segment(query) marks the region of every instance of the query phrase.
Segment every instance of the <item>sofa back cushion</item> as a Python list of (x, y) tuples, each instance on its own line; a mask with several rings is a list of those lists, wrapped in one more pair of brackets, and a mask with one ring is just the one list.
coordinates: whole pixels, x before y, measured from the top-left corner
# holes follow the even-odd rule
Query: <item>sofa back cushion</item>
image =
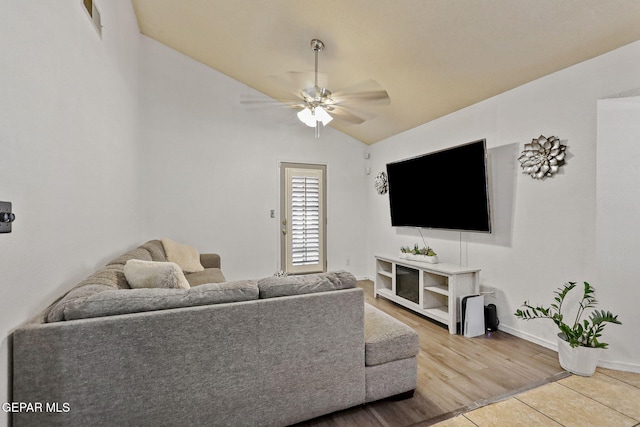
[(356, 279), (351, 273), (344, 271), (338, 271), (304, 275), (280, 277), (274, 276), (262, 279), (258, 281), (258, 286), (260, 294), (260, 298), (268, 298), (331, 291), (356, 287)]
[(220, 268), (206, 268), (204, 271), (191, 273), (185, 273), (185, 276), (191, 287), (204, 284), (213, 283), (218, 283), (225, 282), (226, 280)]
[(129, 286), (124, 274), (122, 265), (118, 264), (108, 266), (98, 271), (82, 281), (71, 290), (62, 298), (53, 304), (50, 308), (47, 314), (47, 322), (53, 322), (65, 320), (65, 311), (68, 307), (82, 302), (88, 297), (101, 292), (112, 290), (127, 290)]
[(151, 240), (140, 246), (140, 247), (145, 249), (149, 252), (152, 261), (158, 261), (163, 262), (167, 261), (165, 252), (161, 240)]
[(251, 280), (219, 283), (212, 283), (187, 289), (171, 289), (147, 288), (124, 290), (116, 290), (101, 292), (91, 295), (68, 306), (64, 312), (64, 319), (68, 320), (116, 315), (206, 305), (254, 300), (258, 299), (259, 292), (256, 282)]
[(148, 250), (142, 247), (138, 247), (129, 251), (128, 251), (107, 263), (107, 265), (124, 265), (128, 260), (133, 259), (143, 260), (148, 261), (152, 261), (152, 257)]

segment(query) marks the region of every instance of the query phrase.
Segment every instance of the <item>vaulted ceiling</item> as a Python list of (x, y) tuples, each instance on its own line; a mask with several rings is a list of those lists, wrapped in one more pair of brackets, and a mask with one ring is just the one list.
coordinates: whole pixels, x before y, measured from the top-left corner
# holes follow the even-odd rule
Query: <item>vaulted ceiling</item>
[[(334, 120), (331, 126), (367, 144), (371, 144), (539, 78), (640, 39), (640, 0), (258, 0), (132, 0), (141, 32), (146, 35), (196, 60), (277, 100), (290, 99), (306, 87), (313, 86), (314, 53), (309, 42), (316, 37), (326, 44), (319, 60), (321, 83), (334, 92), (373, 79), (388, 92), (390, 104), (361, 106), (357, 112), (369, 120), (356, 125)], [(291, 71), (310, 71), (300, 75)]]

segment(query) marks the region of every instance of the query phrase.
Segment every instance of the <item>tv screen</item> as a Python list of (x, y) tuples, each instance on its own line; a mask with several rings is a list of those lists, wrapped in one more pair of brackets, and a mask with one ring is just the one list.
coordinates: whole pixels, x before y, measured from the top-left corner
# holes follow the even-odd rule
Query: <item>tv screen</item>
[(451, 148), (392, 163), (386, 165), (388, 180), (391, 220), (393, 226), (408, 226), (466, 231), (490, 232), (491, 228), (486, 159), (486, 144), (484, 139)]

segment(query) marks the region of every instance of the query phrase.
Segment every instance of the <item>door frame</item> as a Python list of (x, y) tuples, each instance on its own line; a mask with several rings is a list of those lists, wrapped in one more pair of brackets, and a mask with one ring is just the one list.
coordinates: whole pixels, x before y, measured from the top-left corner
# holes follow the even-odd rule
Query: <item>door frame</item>
[[(280, 268), (285, 272), (287, 267), (286, 251), (287, 237), (289, 236), (281, 231), (288, 226), (284, 223), (287, 213), (286, 199), (287, 195), (286, 169), (300, 169), (321, 170), (322, 174), (321, 209), (320, 213), (323, 219), (321, 238), (321, 251), (320, 255), (321, 261), (321, 268), (315, 272), (326, 272), (328, 263), (327, 260), (327, 171), (327, 164), (321, 163), (314, 163), (292, 162), (278, 161), (278, 175), (280, 194), (279, 200), (280, 212), (279, 224), (280, 246)], [(305, 273), (294, 273), (288, 272), (291, 274), (307, 274)]]

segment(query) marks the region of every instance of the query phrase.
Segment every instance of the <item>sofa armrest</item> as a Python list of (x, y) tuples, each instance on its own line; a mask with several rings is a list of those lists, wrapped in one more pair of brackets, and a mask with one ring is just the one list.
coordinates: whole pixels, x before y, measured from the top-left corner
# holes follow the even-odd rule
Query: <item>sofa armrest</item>
[(211, 254), (200, 254), (200, 261), (203, 267), (208, 268), (221, 268), (221, 259), (219, 254), (209, 253)]

